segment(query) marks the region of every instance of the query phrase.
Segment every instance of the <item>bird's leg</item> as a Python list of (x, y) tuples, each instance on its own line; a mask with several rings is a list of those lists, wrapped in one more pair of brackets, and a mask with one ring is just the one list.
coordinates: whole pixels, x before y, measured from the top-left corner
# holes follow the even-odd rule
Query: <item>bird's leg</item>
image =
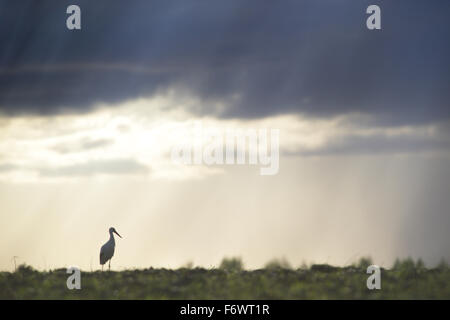
[(110, 266), (111, 258), (109, 261), (109, 272), (110, 270)]
[(103, 266), (105, 265), (102, 265), (102, 273), (103, 271)]

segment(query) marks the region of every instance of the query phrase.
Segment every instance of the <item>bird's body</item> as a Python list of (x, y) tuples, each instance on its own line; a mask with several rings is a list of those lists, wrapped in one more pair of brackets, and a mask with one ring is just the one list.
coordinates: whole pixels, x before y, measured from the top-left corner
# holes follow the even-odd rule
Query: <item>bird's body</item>
[(114, 228), (110, 228), (109, 230), (110, 238), (101, 248), (100, 253), (100, 263), (102, 266), (102, 271), (103, 269), (103, 265), (107, 262), (109, 261), (109, 270), (110, 268), (110, 263), (115, 251), (115, 241), (113, 233), (115, 233), (120, 237), (121, 237)]
[(115, 241), (113, 235), (111, 235), (110, 239), (101, 247), (100, 256), (100, 264), (103, 265), (109, 260), (113, 257), (115, 248)]

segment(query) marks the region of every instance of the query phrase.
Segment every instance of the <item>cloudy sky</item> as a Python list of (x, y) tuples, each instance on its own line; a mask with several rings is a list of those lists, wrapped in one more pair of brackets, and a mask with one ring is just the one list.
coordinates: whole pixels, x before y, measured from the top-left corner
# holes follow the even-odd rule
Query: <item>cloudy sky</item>
[[(77, 265), (87, 270), (98, 269), (99, 248), (108, 238), (107, 229), (113, 225), (124, 238), (118, 240), (112, 267), (177, 267), (188, 262), (205, 267), (217, 266), (223, 256), (241, 256), (249, 269), (261, 267), (271, 258), (284, 257), (295, 266), (305, 263), (349, 264), (362, 256), (371, 256), (378, 265), (390, 266), (396, 257), (421, 257), (431, 266), (443, 258), (450, 260), (450, 21), (450, 1), (400, 0), (396, 1), (306, 0), (266, 2), (246, 0), (212, 1), (0, 1), (0, 270), (12, 270), (14, 255), (18, 261), (40, 269)], [(259, 175), (259, 165), (184, 165), (171, 161), (173, 146), (189, 144), (197, 124), (209, 129), (279, 129), (279, 173), (269, 176)], [(372, 4), (380, 5), (382, 30), (366, 29), (366, 8)], [(72, 3), (81, 7), (81, 30), (66, 29), (66, 8)]]

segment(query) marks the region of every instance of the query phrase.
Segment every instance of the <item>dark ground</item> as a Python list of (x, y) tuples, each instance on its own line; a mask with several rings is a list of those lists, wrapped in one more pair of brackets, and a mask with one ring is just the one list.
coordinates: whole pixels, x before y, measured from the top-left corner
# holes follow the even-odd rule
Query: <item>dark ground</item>
[(70, 275), (63, 269), (45, 272), (39, 272), (27, 266), (20, 266), (16, 272), (0, 272), (0, 299), (450, 299), (450, 269), (445, 263), (433, 269), (427, 269), (420, 263), (408, 260), (398, 262), (391, 270), (381, 269), (381, 290), (367, 290), (366, 282), (368, 277), (364, 261), (357, 265), (342, 268), (325, 265), (314, 265), (310, 267), (295, 270), (278, 266), (271, 266), (264, 269), (249, 271), (242, 270), (240, 264), (209, 270), (200, 268), (160, 269), (129, 270), (118, 272), (81, 272), (81, 290), (69, 290), (65, 284)]

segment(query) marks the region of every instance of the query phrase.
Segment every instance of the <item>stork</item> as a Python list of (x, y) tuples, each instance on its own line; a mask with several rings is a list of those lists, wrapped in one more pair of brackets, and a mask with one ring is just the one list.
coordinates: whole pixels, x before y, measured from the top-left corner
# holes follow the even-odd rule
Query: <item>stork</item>
[(108, 241), (101, 247), (100, 254), (100, 263), (102, 266), (102, 272), (103, 270), (103, 266), (108, 260), (109, 262), (109, 269), (107, 270), (110, 270), (110, 263), (112, 258), (114, 254), (115, 246), (115, 241), (113, 233), (117, 234), (120, 238), (122, 238), (119, 233), (112, 226), (109, 230), (110, 237)]

